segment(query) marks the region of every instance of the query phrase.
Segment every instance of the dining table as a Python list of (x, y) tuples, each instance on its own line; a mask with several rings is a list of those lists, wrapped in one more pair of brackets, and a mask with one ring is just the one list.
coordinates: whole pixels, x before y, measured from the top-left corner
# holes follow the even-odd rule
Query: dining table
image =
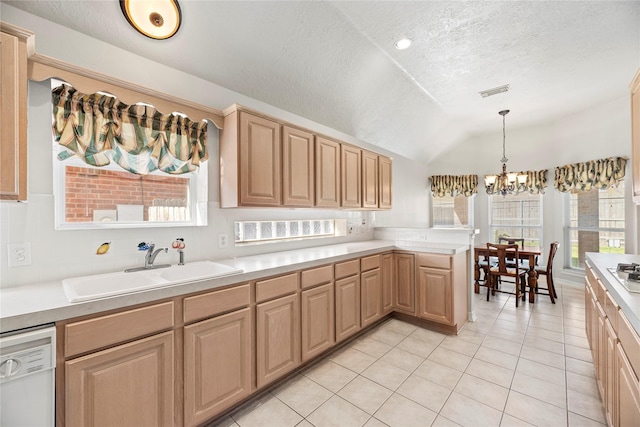
[[(540, 247), (525, 246), (521, 249), (518, 249), (518, 258), (521, 260), (528, 260), (528, 269), (529, 303), (535, 303), (535, 293), (537, 285), (537, 274), (535, 270), (536, 262), (538, 256), (543, 255)], [(488, 259), (493, 256), (497, 256), (497, 251), (488, 249), (486, 243), (474, 246), (474, 279), (474, 293), (480, 293), (480, 265), (479, 263), (480, 259)]]

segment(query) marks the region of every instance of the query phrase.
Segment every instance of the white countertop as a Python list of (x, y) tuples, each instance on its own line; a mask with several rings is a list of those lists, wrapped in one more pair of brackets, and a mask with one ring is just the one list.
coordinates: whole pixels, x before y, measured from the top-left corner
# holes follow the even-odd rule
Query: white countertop
[(597, 272), (607, 290), (620, 307), (620, 309), (627, 318), (638, 334), (640, 334), (640, 293), (629, 292), (607, 268), (616, 268), (618, 263), (635, 263), (640, 264), (640, 255), (620, 254), (587, 253), (586, 256), (589, 263)]
[(277, 252), (230, 259), (214, 260), (243, 270), (241, 274), (168, 286), (135, 293), (129, 293), (107, 298), (70, 304), (65, 294), (61, 281), (44, 282), (31, 285), (0, 289), (0, 332), (5, 332), (95, 313), (193, 293), (289, 272), (374, 254), (389, 250), (404, 250), (452, 255), (469, 250), (467, 246), (459, 244), (428, 242), (404, 242), (397, 246), (394, 241), (373, 240), (315, 247), (291, 251)]

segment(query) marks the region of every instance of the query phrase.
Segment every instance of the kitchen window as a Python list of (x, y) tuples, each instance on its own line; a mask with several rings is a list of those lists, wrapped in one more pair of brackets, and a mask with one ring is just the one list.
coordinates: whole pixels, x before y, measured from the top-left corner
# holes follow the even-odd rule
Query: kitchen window
[(432, 226), (439, 228), (467, 228), (473, 226), (473, 204), (474, 196), (466, 197), (462, 195), (453, 196), (448, 195), (441, 197), (436, 197), (431, 199)]
[(618, 186), (602, 190), (593, 188), (587, 191), (574, 190), (565, 196), (568, 206), (566, 210), (568, 214), (565, 241), (567, 267), (574, 269), (584, 269), (585, 252), (625, 254), (625, 213), (624, 182), (621, 181)]
[(543, 247), (542, 236), (542, 197), (540, 194), (532, 195), (528, 193), (523, 193), (515, 195), (491, 195), (489, 205), (490, 241), (494, 242), (498, 242), (499, 237), (525, 238), (524, 245), (532, 247)]

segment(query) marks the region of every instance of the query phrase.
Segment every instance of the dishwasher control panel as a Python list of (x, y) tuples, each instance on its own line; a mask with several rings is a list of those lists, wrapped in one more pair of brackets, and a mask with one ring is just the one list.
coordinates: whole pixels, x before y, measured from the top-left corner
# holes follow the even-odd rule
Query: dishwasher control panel
[(46, 344), (41, 346), (18, 351), (0, 356), (0, 381), (9, 380), (43, 370), (52, 368), (52, 364), (51, 345)]

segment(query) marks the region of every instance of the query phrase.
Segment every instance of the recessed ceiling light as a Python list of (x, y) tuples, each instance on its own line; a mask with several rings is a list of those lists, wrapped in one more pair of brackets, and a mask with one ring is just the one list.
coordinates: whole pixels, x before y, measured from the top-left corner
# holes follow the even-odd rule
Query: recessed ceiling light
[(394, 45), (396, 49), (401, 50), (407, 49), (412, 43), (412, 40), (407, 38), (405, 38), (398, 40)]

